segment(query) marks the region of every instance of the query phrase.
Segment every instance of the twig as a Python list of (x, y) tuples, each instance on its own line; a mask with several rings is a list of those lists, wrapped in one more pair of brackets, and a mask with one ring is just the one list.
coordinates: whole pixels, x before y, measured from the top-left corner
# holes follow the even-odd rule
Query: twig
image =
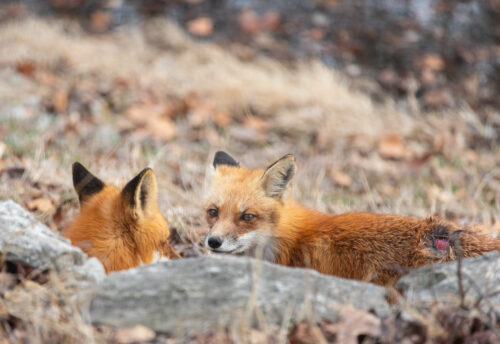
[(462, 253), (461, 242), (459, 238), (457, 236), (456, 245), (456, 249), (458, 258), (457, 263), (457, 273), (458, 289), (460, 300), (460, 308), (465, 309), (466, 309), (465, 304), (465, 294), (463, 286), (462, 265), (462, 261), (463, 257)]

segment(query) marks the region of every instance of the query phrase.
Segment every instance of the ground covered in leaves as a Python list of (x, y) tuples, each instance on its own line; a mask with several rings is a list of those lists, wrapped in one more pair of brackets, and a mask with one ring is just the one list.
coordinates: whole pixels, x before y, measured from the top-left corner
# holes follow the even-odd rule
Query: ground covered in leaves
[[(253, 53), (245, 56), (212, 42), (193, 40), (181, 27), (164, 18), (152, 18), (140, 25), (124, 25), (100, 34), (90, 32), (72, 19), (34, 17), (24, 12), (12, 21), (3, 11), (0, 23), (0, 199), (13, 199), (32, 211), (54, 231), (62, 231), (78, 210), (78, 201), (71, 184), (71, 163), (79, 160), (104, 181), (120, 186), (146, 166), (154, 168), (159, 184), (160, 204), (172, 230), (175, 248), (185, 257), (206, 254), (202, 241), (206, 228), (199, 205), (203, 197), (205, 172), (216, 150), (225, 149), (247, 167), (264, 167), (286, 153), (296, 154), (298, 166), (292, 197), (314, 208), (332, 213), (362, 210), (420, 216), (438, 215), (466, 224), (475, 223), (496, 236), (500, 234), (500, 154), (498, 126), (500, 115), (498, 108), (476, 109), (466, 106), (448, 106), (437, 112), (422, 112), (421, 107), (400, 107), (395, 101), (377, 102), (342, 73), (314, 60), (278, 60), (276, 56)], [(357, 316), (365, 328), (357, 337), (343, 340), (337, 324), (298, 324), (290, 333), (292, 343), (337, 341), (347, 343), (374, 339), (401, 342), (425, 342), (430, 330), (426, 322), (412, 323), (396, 318), (384, 325), (372, 315), (352, 313), (346, 320), (357, 324)], [(454, 338), (465, 338), (488, 327), (458, 310), (445, 310), (436, 305), (436, 317), (447, 313), (437, 327), (439, 341), (445, 342), (456, 321), (463, 325), (464, 332), (453, 333)], [(259, 330), (249, 328), (248, 342), (280, 342), (280, 329)], [(239, 341), (231, 331), (198, 338), (200, 342)], [(86, 329), (99, 338), (121, 341), (118, 333), (108, 329)], [(145, 329), (136, 329), (123, 338), (143, 334), (138, 341), (151, 340), (156, 336)], [(15, 327), (15, 318), (3, 313), (0, 303), (0, 318)], [(15, 288), (15, 280), (2, 280), (2, 288)], [(428, 63), (431, 69), (441, 66), (441, 62), (430, 59)], [(384, 87), (374, 83), (378, 93), (385, 94)], [(409, 94), (408, 103), (420, 101)]]

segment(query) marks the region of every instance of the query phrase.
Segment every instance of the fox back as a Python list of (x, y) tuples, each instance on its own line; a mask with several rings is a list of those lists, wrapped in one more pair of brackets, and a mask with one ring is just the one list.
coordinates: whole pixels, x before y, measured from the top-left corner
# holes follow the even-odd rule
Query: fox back
[(455, 259), (458, 254), (469, 257), (500, 249), (500, 240), (491, 238), (470, 228), (463, 229), (455, 224), (436, 218), (421, 219), (403, 216), (356, 212), (339, 215), (324, 214), (304, 207), (286, 198), (285, 193), (296, 172), (295, 158), (290, 155), (284, 156), (266, 169), (246, 170), (225, 152), (217, 152), (214, 161), (214, 173), (205, 206), (209, 232), (205, 240), (206, 247), (216, 253), (259, 255), (265, 259), (283, 265), (312, 268), (324, 273), (342, 277), (370, 281), (383, 285), (393, 285), (400, 276), (412, 268)]
[(104, 183), (76, 161), (73, 166), (73, 184), (79, 198), (80, 206), (80, 213), (68, 227), (64, 230), (63, 235), (71, 240), (72, 244), (81, 248), (87, 255), (98, 258), (104, 266), (107, 273), (113, 271), (127, 269), (143, 264), (148, 264), (162, 259), (177, 258), (179, 254), (169, 245), (170, 232), (167, 223), (158, 208), (156, 179), (152, 170), (148, 168), (143, 170), (122, 189)]

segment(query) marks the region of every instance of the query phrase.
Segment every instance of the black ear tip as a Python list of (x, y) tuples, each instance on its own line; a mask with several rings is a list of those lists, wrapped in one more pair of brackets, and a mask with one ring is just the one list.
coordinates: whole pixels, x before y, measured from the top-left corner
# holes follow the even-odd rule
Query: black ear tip
[(213, 166), (216, 167), (219, 165), (226, 165), (239, 167), (239, 163), (233, 158), (230, 155), (223, 151), (217, 151), (214, 157)]
[(85, 169), (85, 168), (82, 164), (78, 162), (74, 162), (72, 166), (72, 170), (74, 174), (76, 171)]
[(104, 187), (104, 183), (99, 179), (90, 173), (83, 165), (78, 162), (74, 162), (72, 166), (73, 178), (73, 183), (74, 187), (78, 194), (80, 202), (86, 197), (98, 192)]
[(215, 153), (214, 160), (218, 159), (227, 158), (227, 157), (231, 158), (229, 154), (223, 151), (218, 151)]
[(74, 162), (72, 166), (72, 172), (74, 184), (76, 184), (81, 181), (84, 177), (90, 173), (82, 164), (78, 162)]

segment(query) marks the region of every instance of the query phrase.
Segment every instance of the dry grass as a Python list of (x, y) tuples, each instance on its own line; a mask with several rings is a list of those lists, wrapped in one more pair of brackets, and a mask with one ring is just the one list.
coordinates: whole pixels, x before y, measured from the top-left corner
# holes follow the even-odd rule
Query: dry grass
[[(188, 247), (194, 246), (195, 254), (204, 254), (204, 249), (198, 245), (205, 229), (200, 204), (203, 194), (205, 171), (217, 149), (227, 150), (248, 167), (264, 167), (287, 152), (297, 155), (299, 168), (292, 197), (320, 210), (337, 213), (354, 210), (364, 210), (423, 216), (436, 213), (464, 223), (479, 222), (497, 236), (500, 230), (500, 150), (487, 123), (481, 123), (470, 109), (464, 109), (436, 114), (410, 113), (391, 104), (376, 105), (365, 95), (351, 88), (339, 73), (315, 61), (288, 65), (266, 58), (242, 61), (214, 44), (194, 41), (172, 23), (156, 19), (141, 27), (125, 27), (116, 32), (95, 36), (83, 32), (75, 23), (51, 19), (26, 18), (20, 21), (0, 24), (0, 199), (13, 198), (26, 206), (35, 197), (51, 198), (57, 210), (56, 214), (43, 215), (42, 219), (57, 231), (65, 226), (77, 209), (77, 202), (71, 186), (70, 165), (75, 160), (81, 161), (106, 182), (121, 185), (147, 165), (154, 168), (159, 184), (161, 209)], [(168, 116), (177, 133), (171, 140), (153, 140), (131, 124), (126, 114), (134, 104), (167, 104), (182, 102), (187, 109)], [(68, 94), (68, 108), (60, 113), (52, 109), (55, 98), (60, 92)], [(398, 138), (384, 155), (382, 147), (390, 133)], [(234, 339), (253, 330), (245, 328), (241, 334), (234, 330)], [(13, 167), (23, 167), (22, 176), (13, 172)], [(35, 70), (19, 72), (23, 64)]]

